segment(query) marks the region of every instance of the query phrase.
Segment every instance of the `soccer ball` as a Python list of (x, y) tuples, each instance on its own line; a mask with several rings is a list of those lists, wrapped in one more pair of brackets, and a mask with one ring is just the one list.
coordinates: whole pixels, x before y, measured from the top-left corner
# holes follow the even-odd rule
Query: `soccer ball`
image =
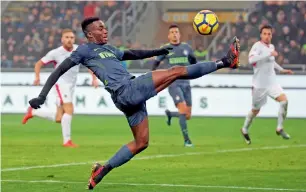
[(216, 32), (219, 26), (218, 18), (216, 14), (213, 12), (209, 10), (203, 10), (199, 12), (198, 12), (196, 16), (194, 17), (193, 26), (195, 31), (201, 35), (210, 35)]

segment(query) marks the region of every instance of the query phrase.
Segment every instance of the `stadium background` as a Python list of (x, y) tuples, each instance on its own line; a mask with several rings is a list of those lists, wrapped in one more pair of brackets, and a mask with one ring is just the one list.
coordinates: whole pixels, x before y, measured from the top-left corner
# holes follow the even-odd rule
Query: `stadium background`
[[(108, 159), (122, 144), (132, 138), (124, 116), (113, 105), (107, 92), (101, 88), (95, 89), (91, 87), (91, 77), (83, 67), (78, 77), (75, 99), (75, 113), (89, 115), (77, 115), (73, 118), (72, 127), (73, 140), (81, 146), (77, 149), (62, 149), (61, 144), (60, 125), (37, 118), (32, 120), (26, 125), (21, 125), (21, 119), (28, 106), (27, 101), (38, 94), (42, 86), (33, 86), (34, 76), (33, 69), (35, 62), (50, 50), (60, 46), (60, 36), (62, 28), (71, 28), (76, 31), (77, 45), (86, 41), (79, 25), (83, 18), (96, 15), (105, 20), (109, 30), (110, 42), (121, 49), (146, 49), (157, 48), (166, 42), (168, 26), (176, 22), (181, 28), (182, 40), (192, 45), (199, 60), (215, 60), (223, 55), (230, 37), (237, 35), (241, 42), (241, 68), (237, 70), (221, 70), (191, 82), (193, 95), (193, 115), (197, 116), (188, 121), (190, 135), (195, 145), (194, 149), (184, 149), (178, 122), (174, 121), (172, 127), (165, 126), (163, 114), (166, 108), (174, 109), (173, 102), (166, 90), (147, 102), (149, 115), (158, 115), (150, 118), (150, 147), (135, 160), (115, 171), (106, 178), (105, 185), (97, 186), (97, 191), (173, 191), (177, 192), (184, 191), (192, 192), (205, 191), (213, 192), (266, 191), (306, 191), (305, 178), (306, 153), (305, 149), (306, 101), (306, 39), (305, 35), (306, 3), (294, 1), (245, 1), (233, 2), (207, 1), (203, 2), (131, 1), (39, 1), (1, 1), (1, 156), (1, 183), (2, 191), (40, 192), (45, 191), (84, 191), (91, 163), (97, 160)], [(276, 125), (276, 118), (257, 118), (251, 128), (253, 145), (246, 147), (243, 142), (239, 130), (251, 105), (252, 68), (247, 64), (247, 54), (253, 43), (259, 40), (259, 27), (267, 23), (274, 25), (273, 42), (279, 54), (276, 61), (284, 67), (294, 71), (296, 75), (278, 75), (278, 80), (286, 92), (289, 99), (288, 119), (285, 123), (286, 130), (293, 138), (287, 142), (275, 136), (274, 129)], [(200, 36), (194, 32), (191, 24), (193, 16), (201, 9), (210, 9), (218, 15), (221, 24), (217, 34), (211, 36)], [(121, 63), (136, 76), (151, 69), (152, 58), (141, 61), (129, 61)], [(276, 117), (278, 112), (278, 104), (270, 100), (260, 113), (260, 117)], [(44, 84), (53, 67), (47, 64), (42, 71), (40, 84)], [(51, 94), (45, 107), (54, 110), (53, 99)]]

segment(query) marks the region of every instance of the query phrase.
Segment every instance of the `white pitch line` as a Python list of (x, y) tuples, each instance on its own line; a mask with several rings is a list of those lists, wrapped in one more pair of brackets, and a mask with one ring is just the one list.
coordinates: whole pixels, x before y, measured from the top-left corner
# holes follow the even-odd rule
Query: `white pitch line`
[[(219, 150), (211, 152), (190, 152), (178, 154), (166, 154), (147, 156), (140, 157), (136, 157), (132, 160), (145, 160), (150, 159), (167, 158), (184, 156), (188, 156), (208, 154), (230, 153), (237, 152), (250, 151), (263, 150), (280, 149), (293, 148), (306, 147), (306, 144), (301, 144), (301, 145), (281, 146), (271, 146), (255, 148), (243, 148), (237, 149)], [(92, 162), (77, 162), (61, 164), (46, 165), (32, 166), (25, 167), (5, 168), (0, 171), (3, 172), (16, 171), (25, 170), (35, 169), (46, 168), (63, 167), (81, 165), (91, 164), (95, 162), (90, 161)], [(105, 162), (108, 160), (101, 160), (97, 162)]]
[[(306, 192), (306, 189), (298, 189), (278, 188), (274, 188), (256, 187), (236, 186), (223, 186), (203, 185), (194, 185), (174, 184), (158, 184), (154, 183), (150, 184), (142, 183), (110, 183), (106, 182), (105, 184), (104, 182), (101, 184), (106, 185), (114, 185), (135, 186), (148, 186), (167, 187), (188, 188), (207, 188), (224, 189), (228, 189), (249, 190), (270, 191), (285, 191), (302, 192)], [(1, 180), (1, 182), (9, 182), (18, 183), (16, 182), (25, 183), (53, 183), (74, 184), (86, 184), (86, 182), (74, 181), (69, 181), (49, 180), (36, 180), (32, 181), (26, 180)]]

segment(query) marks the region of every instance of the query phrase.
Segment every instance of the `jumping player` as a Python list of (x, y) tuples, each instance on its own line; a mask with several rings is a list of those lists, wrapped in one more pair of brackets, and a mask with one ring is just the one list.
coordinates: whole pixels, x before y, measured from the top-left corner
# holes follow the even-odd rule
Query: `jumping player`
[(235, 37), (226, 56), (216, 62), (207, 62), (199, 63), (189, 66), (178, 66), (165, 70), (158, 70), (144, 74), (136, 78), (129, 73), (119, 62), (123, 60), (133, 60), (168, 54), (172, 48), (164, 48), (153, 50), (129, 50), (121, 51), (112, 46), (107, 44), (108, 34), (104, 22), (94, 16), (93, 18), (86, 18), (82, 23), (82, 29), (89, 42), (81, 45), (51, 74), (38, 97), (29, 101), (30, 105), (35, 109), (39, 108), (45, 101), (47, 95), (60, 76), (73, 67), (80, 63), (92, 70), (97, 77), (104, 83), (105, 89), (109, 92), (114, 103), (125, 115), (133, 133), (134, 140), (125, 145), (104, 165), (97, 163), (93, 164), (92, 172), (88, 184), (88, 189), (93, 189), (103, 178), (107, 174), (113, 169), (126, 163), (137, 154), (141, 152), (148, 147), (149, 141), (149, 131), (148, 116), (146, 108), (146, 101), (152, 97), (156, 96), (157, 93), (165, 89), (177, 79), (195, 79), (224, 67), (234, 68), (238, 68), (239, 44), (238, 39)]
[(264, 25), (260, 31), (260, 35), (261, 41), (256, 42), (252, 47), (249, 53), (249, 63), (253, 65), (254, 73), (253, 79), (252, 102), (252, 109), (249, 113), (246, 118), (241, 132), (247, 144), (251, 144), (251, 140), (249, 134), (249, 128), (253, 120), (259, 112), (261, 108), (267, 101), (267, 96), (271, 97), (280, 104), (278, 116), (278, 121), (276, 129), (276, 134), (281, 135), (284, 139), (288, 139), (291, 137), (283, 130), (283, 122), (286, 117), (287, 111), (288, 101), (286, 96), (283, 90), (276, 80), (276, 76), (275, 69), (277, 69), (280, 73), (285, 74), (294, 74), (291, 70), (284, 69), (275, 62), (275, 57), (279, 55), (275, 50), (274, 46), (271, 42), (272, 38), (272, 27), (269, 25)]
[[(63, 145), (65, 147), (74, 147), (78, 146), (74, 144), (71, 139), (71, 124), (74, 107), (72, 102), (74, 91), (76, 85), (77, 75), (79, 71), (79, 66), (74, 66), (66, 73), (60, 78), (55, 86), (56, 102), (57, 109), (56, 112), (48, 110), (40, 109), (34, 109), (31, 107), (29, 107), (27, 112), (22, 121), (23, 124), (26, 124), (28, 120), (35, 116), (43, 118), (60, 123), (62, 127)], [(71, 55), (72, 51), (77, 50), (77, 45), (74, 44), (75, 40), (75, 35), (71, 29), (64, 29), (62, 32), (62, 46), (52, 50), (49, 52), (35, 64), (35, 78), (34, 85), (40, 85), (40, 73), (41, 67), (47, 64), (54, 64), (55, 69), (59, 67), (62, 62)], [(98, 87), (98, 82), (96, 77), (92, 72), (93, 82), (93, 86)]]
[[(174, 82), (168, 87), (168, 91), (172, 98), (176, 107), (178, 108), (178, 112), (172, 112), (167, 109), (165, 112), (167, 117), (167, 123), (170, 127), (172, 117), (179, 117), (179, 122), (183, 136), (184, 140), (184, 147), (192, 147), (193, 145), (188, 134), (187, 124), (187, 120), (189, 120), (191, 116), (191, 111), (192, 103), (190, 81), (188, 80), (179, 79)], [(185, 66), (197, 63), (197, 61), (194, 55), (191, 47), (186, 43), (180, 41), (180, 31), (177, 25), (174, 24), (169, 27), (168, 35), (169, 43), (161, 47), (171, 47), (173, 50), (167, 55), (162, 55), (157, 57), (153, 65), (152, 70), (156, 70), (159, 65), (160, 65), (161, 61), (165, 60), (165, 63), (168, 69), (174, 66)]]

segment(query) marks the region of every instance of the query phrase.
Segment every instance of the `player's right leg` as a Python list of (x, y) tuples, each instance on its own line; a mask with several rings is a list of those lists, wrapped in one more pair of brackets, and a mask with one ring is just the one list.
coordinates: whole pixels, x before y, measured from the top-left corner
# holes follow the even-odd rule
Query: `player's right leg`
[(185, 67), (186, 66), (181, 66), (173, 67), (169, 69), (165, 70), (157, 70), (152, 72), (152, 76), (155, 88), (155, 90), (157, 93), (163, 90), (176, 80), (179, 79), (194, 79), (198, 78), (222, 68), (228, 67), (229, 68), (237, 68), (239, 64), (239, 48), (240, 50), (239, 40), (235, 37), (230, 45), (230, 48), (226, 56), (219, 61), (217, 62), (201, 62)]
[(92, 172), (88, 184), (88, 189), (92, 190), (113, 168), (116, 168), (126, 163), (136, 155), (147, 148), (149, 143), (149, 127), (147, 114), (145, 104), (140, 104), (142, 105), (134, 106), (135, 111), (130, 114), (126, 114), (134, 137), (134, 140), (123, 146), (119, 150), (107, 163), (103, 165), (96, 163), (93, 165)]
[(251, 139), (249, 135), (249, 129), (252, 123), (253, 119), (257, 116), (260, 111), (261, 107), (264, 106), (267, 101), (267, 95), (268, 93), (266, 89), (258, 88), (252, 88), (252, 109), (248, 114), (245, 119), (243, 126), (241, 130), (241, 134), (242, 134), (247, 144), (251, 144)]

